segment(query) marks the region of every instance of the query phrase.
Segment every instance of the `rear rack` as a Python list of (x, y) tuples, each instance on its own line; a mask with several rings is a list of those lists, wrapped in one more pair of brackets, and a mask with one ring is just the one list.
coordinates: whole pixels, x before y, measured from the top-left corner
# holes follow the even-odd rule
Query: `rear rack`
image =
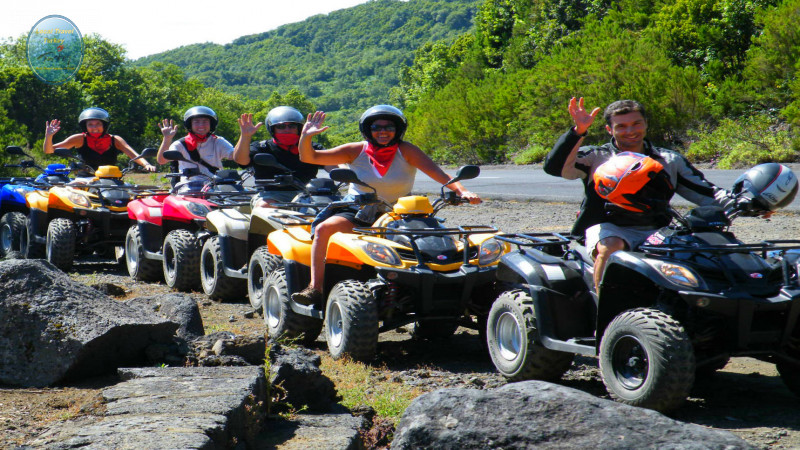
[(565, 247), (571, 243), (573, 239), (569, 233), (545, 232), (533, 232), (529, 233), (521, 233), (505, 234), (497, 236), (497, 239), (514, 244), (521, 247)]
[(736, 244), (714, 245), (699, 246), (681, 245), (661, 245), (643, 244), (637, 249), (647, 254), (654, 254), (670, 256), (675, 253), (717, 253), (721, 254), (728, 253), (746, 253), (761, 252), (762, 258), (766, 258), (767, 252), (780, 251), (784, 251), (792, 249), (800, 249), (800, 240), (767, 240), (760, 243), (750, 244)]
[(458, 235), (463, 245), (463, 264), (468, 266), (470, 258), (468, 236), (473, 234), (490, 233), (496, 233), (500, 230), (493, 226), (476, 225), (474, 226), (460, 226), (456, 228), (431, 228), (409, 229), (399, 229), (384, 227), (354, 227), (352, 232), (373, 236), (398, 235), (407, 236), (414, 254), (414, 257), (418, 264), (423, 265), (423, 256), (416, 242), (417, 239), (432, 236)]
[(288, 226), (311, 225), (313, 218), (317, 216), (313, 214), (297, 214), (297, 215), (282, 213), (270, 214), (270, 218), (276, 222), (284, 226)]

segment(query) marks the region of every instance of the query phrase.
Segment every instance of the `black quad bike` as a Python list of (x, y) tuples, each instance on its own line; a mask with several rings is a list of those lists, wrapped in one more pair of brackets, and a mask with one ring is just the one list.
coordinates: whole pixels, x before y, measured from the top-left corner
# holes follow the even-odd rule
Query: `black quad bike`
[(696, 377), (722, 368), (731, 356), (748, 356), (775, 363), (783, 381), (795, 394), (800, 395), (800, 285), (798, 261), (800, 241), (790, 240), (744, 244), (727, 229), (738, 212), (730, 214), (717, 207), (697, 207), (684, 216), (671, 209), (673, 224), (655, 233), (638, 250), (614, 252), (607, 263), (598, 294), (594, 291), (593, 262), (586, 249), (561, 233), (537, 233), (506, 235), (498, 238), (517, 245), (518, 249), (503, 256), (496, 277), (514, 287), (498, 296), (490, 311), (487, 327), (487, 341), (493, 364), (507, 378), (515, 381), (528, 379), (557, 380), (568, 370), (575, 354), (598, 357), (603, 381), (612, 398), (623, 403), (668, 412), (678, 407), (687, 397)]

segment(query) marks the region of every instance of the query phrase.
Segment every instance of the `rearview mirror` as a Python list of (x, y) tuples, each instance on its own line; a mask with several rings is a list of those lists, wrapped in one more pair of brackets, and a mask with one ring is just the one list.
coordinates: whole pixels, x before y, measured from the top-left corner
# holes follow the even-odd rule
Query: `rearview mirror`
[(194, 163), (184, 158), (182, 153), (180, 151), (176, 150), (168, 150), (163, 153), (164, 160), (165, 159), (171, 161), (181, 161), (189, 163)]
[(477, 178), (480, 174), (480, 167), (475, 165), (466, 165), (458, 169), (456, 176), (456, 180), (464, 180)]
[(158, 150), (155, 148), (149, 147), (144, 149), (143, 149), (140, 155), (141, 156), (145, 158), (151, 158), (157, 156)]
[(17, 146), (7, 146), (6, 148), (6, 152), (11, 155), (24, 156), (25, 156), (25, 154), (21, 147)]
[(267, 153), (259, 153), (253, 156), (253, 160), (254, 164), (261, 166), (272, 167), (282, 170), (288, 173), (291, 173), (291, 170), (286, 167), (278, 162), (274, 155)]
[(71, 149), (63, 148), (55, 148), (53, 153), (57, 156), (67, 158), (73, 158), (75, 157)]

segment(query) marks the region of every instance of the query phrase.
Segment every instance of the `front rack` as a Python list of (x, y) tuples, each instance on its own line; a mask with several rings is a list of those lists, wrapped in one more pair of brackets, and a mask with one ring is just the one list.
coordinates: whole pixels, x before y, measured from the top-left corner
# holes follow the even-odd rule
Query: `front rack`
[(569, 233), (547, 232), (528, 232), (522, 233), (505, 234), (497, 236), (497, 239), (514, 244), (520, 247), (565, 247), (571, 243), (573, 239)]
[(646, 254), (663, 255), (671, 256), (676, 253), (716, 253), (720, 254), (761, 252), (762, 258), (766, 258), (767, 252), (784, 251), (794, 249), (800, 249), (800, 240), (767, 240), (760, 243), (750, 244), (735, 244), (713, 245), (698, 246), (690, 245), (662, 245), (642, 244), (638, 249)]

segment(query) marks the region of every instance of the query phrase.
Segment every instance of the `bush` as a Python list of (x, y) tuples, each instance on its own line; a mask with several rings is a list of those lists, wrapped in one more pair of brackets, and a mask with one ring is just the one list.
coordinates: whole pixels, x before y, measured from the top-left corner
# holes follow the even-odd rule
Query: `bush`
[(736, 119), (725, 119), (720, 122), (719, 126), (712, 130), (708, 126), (690, 132), (691, 139), (696, 139), (688, 148), (686, 155), (691, 161), (700, 162), (709, 162), (723, 169), (743, 168), (766, 162), (793, 162), (798, 160), (798, 152), (793, 146), (792, 137), (786, 126), (779, 124), (772, 118), (764, 114), (760, 114)]

